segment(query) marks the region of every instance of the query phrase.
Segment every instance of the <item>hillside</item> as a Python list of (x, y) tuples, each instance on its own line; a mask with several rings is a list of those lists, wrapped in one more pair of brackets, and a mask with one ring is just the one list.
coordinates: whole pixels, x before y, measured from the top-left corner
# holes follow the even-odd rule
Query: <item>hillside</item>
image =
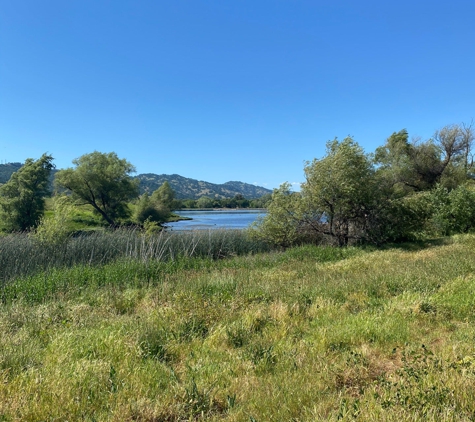
[[(140, 193), (148, 192), (152, 192), (158, 188), (166, 181), (171, 185), (176, 194), (177, 199), (197, 199), (203, 196), (208, 196), (214, 198), (231, 198), (238, 194), (240, 194), (249, 199), (255, 199), (272, 192), (271, 190), (238, 181), (232, 181), (222, 184), (215, 184), (184, 177), (176, 174), (170, 175), (163, 174), (159, 175), (151, 173), (137, 175), (136, 177), (140, 180)], [(5, 164), (0, 164), (0, 184), (6, 183), (14, 172), (18, 170), (22, 165), (21, 163), (9, 163)], [(57, 171), (58, 170), (53, 170), (53, 174)]]
[(166, 181), (167, 181), (175, 192), (178, 199), (197, 199), (203, 196), (208, 196), (214, 198), (228, 198), (240, 194), (249, 199), (259, 198), (264, 195), (272, 192), (271, 190), (238, 181), (232, 181), (222, 184), (215, 184), (184, 177), (176, 174), (170, 175), (163, 174), (159, 175), (149, 173), (147, 174), (141, 174), (136, 177), (140, 179), (141, 192), (152, 192), (158, 188)]
[(16, 163), (12, 163), (0, 164), (0, 184), (6, 183), (10, 178), (12, 174), (20, 168), (21, 168), (22, 164), (23, 163), (14, 162)]

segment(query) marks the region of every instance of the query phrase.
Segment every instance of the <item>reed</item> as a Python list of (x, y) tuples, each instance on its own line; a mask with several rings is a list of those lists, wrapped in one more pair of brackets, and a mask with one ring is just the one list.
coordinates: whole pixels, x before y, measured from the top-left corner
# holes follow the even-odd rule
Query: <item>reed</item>
[(79, 265), (95, 266), (102, 265), (120, 259), (132, 259), (140, 262), (157, 261), (165, 262), (185, 258), (200, 258), (217, 259), (227, 257), (266, 251), (271, 248), (265, 243), (250, 239), (244, 231), (234, 230), (221, 230), (178, 232), (162, 232), (151, 235), (146, 235), (135, 227), (122, 229), (89, 233), (85, 232), (68, 238), (61, 242), (45, 242), (25, 233), (18, 233), (0, 237), (0, 284), (19, 278), (58, 268), (73, 267)]

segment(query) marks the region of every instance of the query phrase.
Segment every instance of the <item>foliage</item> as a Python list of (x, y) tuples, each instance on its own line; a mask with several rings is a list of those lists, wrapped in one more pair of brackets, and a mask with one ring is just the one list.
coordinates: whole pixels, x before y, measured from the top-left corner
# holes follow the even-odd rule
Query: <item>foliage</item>
[(233, 198), (212, 198), (206, 195), (202, 196), (196, 200), (191, 199), (181, 200), (175, 200), (176, 204), (176, 208), (187, 208), (191, 209), (196, 208), (227, 208), (231, 209), (252, 208), (267, 208), (267, 206), (270, 202), (271, 198), (271, 194), (267, 194), (258, 199), (249, 199), (240, 194), (236, 194)]
[(198, 200), (197, 199), (195, 204), (197, 208), (213, 208), (215, 201), (211, 198), (206, 196), (202, 196)]
[(352, 138), (347, 138), (340, 142), (336, 140), (327, 143), (327, 153), (324, 158), (307, 164), (305, 168), (306, 182), (302, 184), (302, 195), (304, 207), (304, 219), (318, 232), (330, 236), (335, 239), (340, 246), (348, 245), (350, 239), (358, 240), (364, 238), (369, 216), (378, 198), (373, 168), (370, 159)]
[(471, 152), (474, 135), (472, 126), (463, 125), (448, 125), (435, 132), (433, 139), (422, 141), (418, 139), (408, 142), (408, 132), (404, 129), (391, 135), (383, 146), (376, 149), (374, 159), (381, 172), (392, 182), (393, 186), (406, 193), (413, 190), (420, 191), (432, 189), (440, 182), (446, 187), (453, 188), (465, 181), (472, 166)]
[(178, 203), (175, 199), (175, 193), (168, 182), (169, 181), (165, 181), (159, 188), (152, 193), (151, 197), (152, 201), (159, 205), (162, 208), (167, 210), (170, 212), (177, 207)]
[(44, 154), (37, 160), (27, 159), (24, 165), (17, 171), (13, 173), (9, 181), (0, 187), (0, 206), (2, 214), (3, 225), (6, 230), (11, 231), (24, 231), (36, 226), (43, 214), (45, 205), (44, 198), (49, 193), (48, 188), (48, 180), (50, 173), (54, 166), (52, 163), (53, 159), (51, 155)]
[(473, 186), (469, 186), (465, 184), (458, 187), (450, 191), (446, 188), (439, 186), (431, 192), (430, 197), (432, 201), (433, 212), (431, 222), (437, 234), (447, 235), (459, 233), (465, 233), (471, 231), (475, 228), (475, 192)]
[(274, 244), (283, 244), (282, 233), (289, 233), (287, 245), (304, 240), (314, 242), (324, 241), (342, 246), (357, 242), (380, 243), (420, 239), (433, 234), (450, 234), (470, 231), (475, 223), (473, 194), (466, 183), (472, 176), (472, 145), (474, 138), (472, 125), (447, 125), (435, 133), (433, 138), (426, 141), (415, 140), (409, 141), (408, 133), (405, 129), (391, 135), (383, 146), (377, 148), (373, 155), (367, 155), (355, 141), (349, 137), (340, 142), (336, 140), (328, 142), (325, 156), (307, 163), (304, 169), (306, 180), (301, 187), (301, 197), (299, 205), (290, 212), (287, 203), (278, 204), (279, 197), (273, 197), (269, 208), (272, 212), (254, 228)]
[(68, 198), (65, 196), (58, 195), (53, 198), (53, 215), (49, 217), (42, 216), (40, 222), (35, 231), (30, 234), (37, 241), (44, 245), (55, 244), (63, 244), (71, 234), (69, 227), (69, 223), (71, 220), (74, 212), (73, 207)]
[(115, 225), (118, 219), (129, 216), (130, 212), (126, 202), (138, 196), (138, 180), (131, 178), (130, 174), (135, 172), (135, 168), (125, 159), (119, 159), (115, 153), (101, 153), (96, 151), (82, 156), (72, 161), (76, 167), (59, 171), (56, 175), (55, 182), (58, 187), (66, 189), (70, 193), (77, 204), (87, 204), (92, 206), (95, 211), (101, 215), (103, 219), (111, 225)]
[(272, 194), (266, 194), (259, 198), (251, 200), (250, 203), (250, 207), (253, 208), (267, 208), (272, 198)]
[(154, 222), (159, 224), (166, 221), (170, 214), (170, 210), (166, 207), (159, 203), (155, 201), (153, 196), (153, 194), (151, 198), (147, 193), (143, 193), (136, 204), (133, 219), (136, 223), (144, 225), (145, 221)]
[(249, 230), (250, 235), (254, 238), (263, 240), (271, 244), (286, 247), (296, 243), (299, 238), (299, 228), (301, 225), (300, 211), (301, 203), (301, 198), (300, 194), (291, 191), (291, 184), (285, 183), (273, 191), (271, 201), (268, 206), (266, 216), (257, 220), (256, 222), (252, 224)]

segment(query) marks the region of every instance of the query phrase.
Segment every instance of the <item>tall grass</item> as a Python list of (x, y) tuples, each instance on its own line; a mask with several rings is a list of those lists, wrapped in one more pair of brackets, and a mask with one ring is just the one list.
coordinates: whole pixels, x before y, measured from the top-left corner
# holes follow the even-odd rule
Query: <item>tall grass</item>
[(123, 258), (135, 260), (142, 262), (155, 261), (171, 261), (181, 258), (201, 258), (216, 259), (230, 256), (261, 252), (269, 250), (269, 246), (262, 242), (250, 239), (244, 231), (234, 230), (220, 230), (181, 232), (177, 233), (163, 232), (152, 235), (145, 235), (138, 230), (129, 228), (103, 232), (85, 233), (67, 239), (63, 242), (41, 242), (33, 236), (21, 233), (0, 237), (0, 285), (11, 280), (56, 268), (73, 267), (79, 265), (95, 266), (105, 264)]
[[(465, 235), (429, 245), (406, 245), (379, 251), (366, 248), (335, 249), (308, 245), (276, 253), (254, 254), (219, 260), (179, 257), (167, 261), (120, 258), (103, 265), (82, 264), (71, 268), (56, 268), (7, 283), (5, 291), (13, 299), (0, 304), (0, 421), (86, 420), (107, 421), (283, 421), (307, 422), (320, 421), (467, 421), (475, 419), (475, 235)], [(138, 248), (128, 248), (129, 257), (133, 255)]]

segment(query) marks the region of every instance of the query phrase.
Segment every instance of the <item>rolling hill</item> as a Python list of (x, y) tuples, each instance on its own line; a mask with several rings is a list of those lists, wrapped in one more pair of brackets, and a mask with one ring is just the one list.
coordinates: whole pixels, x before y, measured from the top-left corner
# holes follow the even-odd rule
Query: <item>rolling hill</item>
[(151, 173), (147, 174), (141, 174), (136, 177), (140, 179), (140, 186), (141, 192), (152, 192), (158, 188), (166, 181), (167, 181), (175, 192), (178, 199), (197, 199), (203, 196), (215, 198), (228, 198), (233, 197), (238, 194), (242, 195), (246, 198), (251, 199), (258, 198), (273, 191), (262, 187), (237, 181), (230, 181), (223, 184), (217, 184), (184, 177), (176, 174), (170, 175), (163, 174), (159, 175)]
[[(157, 189), (167, 180), (176, 194), (176, 199), (197, 199), (203, 196), (208, 196), (214, 198), (231, 198), (239, 194), (243, 195), (246, 199), (255, 199), (272, 192), (271, 190), (250, 184), (237, 181), (230, 181), (223, 184), (217, 184), (184, 177), (176, 174), (169, 175), (163, 174), (159, 175), (151, 173), (137, 175), (136, 178), (140, 179), (140, 193), (148, 192), (150, 193)], [(8, 163), (4, 164), (0, 164), (0, 185), (8, 181), (12, 173), (18, 170), (23, 165), (20, 163)]]

